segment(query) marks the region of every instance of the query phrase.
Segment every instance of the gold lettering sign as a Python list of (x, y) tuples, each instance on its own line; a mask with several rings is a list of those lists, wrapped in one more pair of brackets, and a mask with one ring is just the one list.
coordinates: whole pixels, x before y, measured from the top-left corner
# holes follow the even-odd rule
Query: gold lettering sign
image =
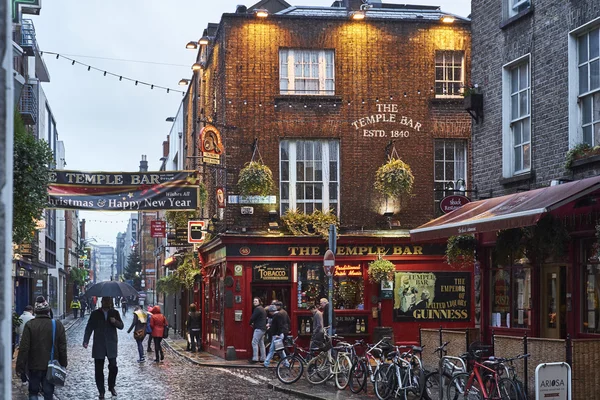
[(277, 266), (266, 264), (262, 265), (255, 265), (253, 269), (254, 273), (253, 278), (254, 281), (290, 281), (289, 267), (285, 266)]
[(347, 277), (345, 276), (354, 277), (361, 277), (362, 275), (361, 265), (347, 265), (339, 266), (341, 265), (336, 265), (334, 271), (334, 276), (341, 277)]

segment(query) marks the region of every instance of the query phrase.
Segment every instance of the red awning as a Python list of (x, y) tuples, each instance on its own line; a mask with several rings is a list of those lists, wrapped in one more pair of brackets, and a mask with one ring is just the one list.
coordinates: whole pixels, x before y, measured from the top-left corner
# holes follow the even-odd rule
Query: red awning
[(454, 211), (438, 218), (410, 231), (411, 241), (422, 241), (440, 239), (455, 235), (486, 232), (528, 226), (536, 224), (543, 214), (549, 212), (599, 189), (600, 189), (600, 176), (549, 187), (469, 203)]

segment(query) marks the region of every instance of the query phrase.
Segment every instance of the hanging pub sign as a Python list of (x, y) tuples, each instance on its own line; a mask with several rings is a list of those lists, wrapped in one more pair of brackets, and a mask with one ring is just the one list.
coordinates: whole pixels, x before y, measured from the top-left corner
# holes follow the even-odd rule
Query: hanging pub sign
[(220, 164), (220, 157), (224, 150), (220, 133), (218, 129), (212, 125), (208, 124), (200, 131), (200, 140), (198, 144), (199, 149), (202, 153), (202, 160), (204, 163), (215, 164)]
[(394, 320), (398, 322), (431, 321), (469, 321), (471, 308), (471, 274), (466, 272), (402, 272), (395, 272), (394, 291)]
[(269, 282), (273, 283), (278, 282), (289, 282), (291, 279), (290, 268), (290, 264), (286, 263), (262, 263), (258, 264), (253, 264), (253, 282)]
[(114, 211), (147, 211), (166, 210), (189, 211), (197, 209), (199, 205), (199, 181), (196, 171), (145, 172), (130, 173), (126, 172), (88, 172), (61, 170), (54, 170), (49, 173), (49, 209), (68, 209)]
[(450, 195), (445, 197), (440, 201), (439, 206), (441, 211), (445, 214), (453, 211), (472, 201), (468, 197), (461, 195)]

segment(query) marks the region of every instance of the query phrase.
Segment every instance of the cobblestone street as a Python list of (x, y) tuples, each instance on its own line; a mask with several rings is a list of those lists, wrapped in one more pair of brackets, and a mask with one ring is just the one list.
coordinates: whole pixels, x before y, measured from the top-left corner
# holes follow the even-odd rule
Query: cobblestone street
[[(148, 400), (161, 399), (176, 400), (199, 399), (297, 399), (294, 395), (271, 391), (267, 386), (272, 371), (203, 367), (199, 367), (180, 357), (171, 350), (165, 349), (165, 362), (157, 365), (151, 361), (141, 364), (137, 364), (137, 347), (132, 335), (126, 332), (132, 320), (131, 312), (124, 317), (125, 328), (119, 332), (119, 355), (117, 360), (119, 368), (116, 387), (118, 398), (132, 400)], [(86, 350), (82, 346), (83, 337), (89, 314), (83, 319), (75, 322), (67, 332), (69, 367), (66, 387), (58, 387), (55, 392), (55, 400), (90, 400), (98, 398), (94, 377), (93, 359), (91, 357), (91, 344)], [(27, 387), (21, 385), (13, 379), (13, 400), (27, 400)], [(109, 374), (105, 363), (105, 378)], [(107, 390), (107, 399), (112, 398)]]

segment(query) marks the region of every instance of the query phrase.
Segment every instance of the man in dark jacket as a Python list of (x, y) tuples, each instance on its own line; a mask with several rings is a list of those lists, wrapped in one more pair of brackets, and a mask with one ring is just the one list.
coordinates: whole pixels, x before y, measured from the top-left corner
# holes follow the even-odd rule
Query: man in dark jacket
[(282, 315), (282, 319), (284, 322), (283, 330), (284, 336), (285, 337), (289, 335), (291, 323), (289, 316), (287, 312), (283, 307), (283, 303), (282, 302), (278, 300), (275, 304), (279, 313)]
[[(269, 352), (264, 362), (264, 367), (269, 367), (270, 362), (274, 355), (275, 351), (275, 341), (278, 339), (283, 340), (284, 336), (285, 323), (283, 314), (279, 313), (275, 305), (270, 305), (268, 309), (269, 312), (272, 316), (271, 323), (268, 329), (268, 332), (272, 338), (270, 347)], [(279, 351), (279, 355), (283, 360), (286, 356), (285, 350), (284, 350)]]
[[(38, 297), (34, 310), (36, 317), (25, 324), (20, 344), (18, 357), (16, 364), (16, 372), (20, 375), (24, 373), (26, 368), (28, 368), (29, 378), (29, 394), (30, 398), (37, 398), (41, 386), (45, 400), (53, 400), (54, 385), (49, 383), (46, 379), (47, 368), (50, 358), (53, 343), (52, 340), (52, 321), (49, 315), (50, 311), (50, 306), (46, 300), (40, 301)], [(55, 357), (63, 367), (67, 367), (67, 350), (66, 335), (64, 327), (60, 321), (55, 321), (56, 326), (54, 348)]]
[(254, 310), (250, 319), (250, 324), (254, 329), (252, 341), (253, 355), (249, 363), (264, 362), (266, 355), (264, 340), (264, 336), (266, 332), (267, 315), (265, 310), (262, 305), (262, 302), (257, 296), (253, 301)]
[(186, 326), (189, 334), (190, 334), (191, 348), (191, 352), (195, 354), (196, 350), (196, 345), (199, 352), (201, 349), (201, 343), (200, 338), (202, 322), (202, 318), (201, 313), (197, 311), (195, 304), (190, 304), (188, 317)]
[(329, 310), (331, 306), (326, 298), (320, 298), (320, 305), (322, 309), (324, 327), (328, 329), (329, 334), (335, 334), (335, 329), (337, 325), (336, 317), (335, 312), (332, 308), (332, 321), (329, 320)]
[(111, 297), (103, 297), (101, 303), (103, 307), (91, 313), (84, 333), (83, 347), (87, 349), (92, 332), (94, 333), (94, 339), (92, 351), (92, 356), (95, 360), (95, 379), (99, 394), (99, 399), (104, 399), (105, 390), (104, 383), (104, 366), (105, 358), (108, 358), (109, 363), (108, 368), (109, 372), (108, 381), (109, 390), (113, 396), (118, 396), (115, 387), (118, 370), (117, 363), (118, 337), (116, 329), (123, 329), (124, 325), (122, 320), (118, 311), (113, 308), (113, 302)]

